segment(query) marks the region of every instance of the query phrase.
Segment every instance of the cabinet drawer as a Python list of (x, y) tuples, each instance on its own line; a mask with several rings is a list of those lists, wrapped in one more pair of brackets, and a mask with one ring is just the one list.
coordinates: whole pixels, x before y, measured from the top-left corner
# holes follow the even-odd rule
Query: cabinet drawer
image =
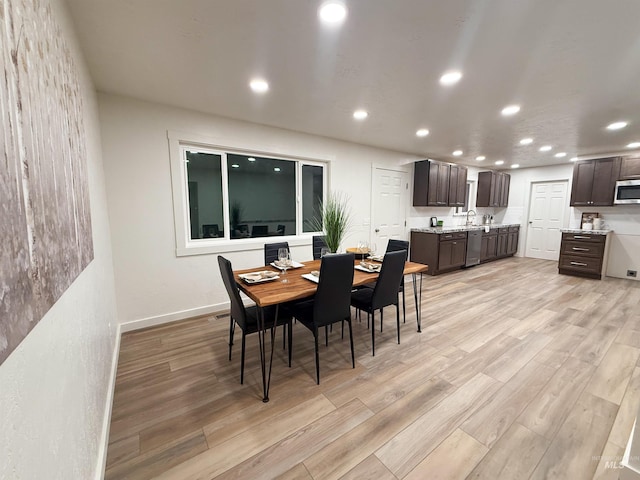
[(599, 243), (604, 244), (606, 240), (606, 235), (593, 235), (581, 233), (562, 233), (562, 241), (574, 241), (572, 240), (583, 242), (595, 242)]
[(508, 228), (508, 230), (510, 233), (519, 232), (520, 227), (518, 226), (512, 226)]
[(562, 253), (570, 255), (594, 257), (602, 258), (604, 251), (604, 244), (595, 242), (575, 241), (564, 241), (562, 244)]
[(439, 239), (442, 243), (442, 241), (455, 240), (462, 240), (467, 238), (467, 233), (465, 232), (453, 232), (451, 233), (443, 233), (439, 235)]
[(586, 273), (599, 274), (601, 273), (601, 258), (569, 255), (562, 254), (560, 258), (560, 263), (559, 268), (577, 271), (581, 271)]

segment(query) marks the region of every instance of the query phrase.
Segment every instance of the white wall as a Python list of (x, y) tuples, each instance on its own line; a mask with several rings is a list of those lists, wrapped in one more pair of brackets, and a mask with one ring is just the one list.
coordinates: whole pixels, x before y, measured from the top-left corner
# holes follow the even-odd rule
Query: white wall
[(109, 227), (107, 218), (96, 101), (93, 87), (87, 75), (65, 7), (59, 0), (52, 0), (54, 14), (60, 24), (67, 43), (74, 54), (74, 61), (81, 70), (87, 137), (87, 155), (92, 224), (95, 258), (29, 334), (0, 367), (0, 479), (88, 479), (101, 476), (104, 424), (116, 338), (116, 311)]
[[(274, 154), (285, 154), (330, 162), (330, 188), (349, 193), (354, 215), (354, 226), (344, 244), (348, 246), (369, 235), (370, 199), (371, 166), (398, 166), (417, 159), (407, 155), (249, 123), (236, 121), (176, 108), (100, 93), (99, 104), (107, 194), (111, 227), (119, 316), (122, 322), (142, 320), (139, 324), (176, 319), (220, 309), (228, 300), (221, 282), (215, 254), (177, 257), (173, 215), (169, 152), (167, 132), (183, 132), (190, 136), (205, 137), (215, 144)], [(250, 251), (224, 253), (237, 269), (261, 265), (263, 261), (262, 243), (256, 242)], [(307, 260), (313, 257), (309, 238), (308, 244), (291, 247), (294, 259)]]

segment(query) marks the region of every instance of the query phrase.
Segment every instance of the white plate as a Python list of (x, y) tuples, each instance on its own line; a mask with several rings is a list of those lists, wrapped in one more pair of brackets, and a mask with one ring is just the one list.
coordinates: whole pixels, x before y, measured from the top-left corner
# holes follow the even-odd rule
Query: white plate
[[(279, 275), (274, 272), (268, 271), (263, 271), (259, 272), (256, 272), (241, 274), (238, 276), (244, 281), (249, 284), (261, 283), (271, 281), (279, 278)], [(262, 276), (262, 274), (267, 274), (267, 276)]]
[[(287, 269), (288, 270), (289, 270), (302, 267), (304, 266), (303, 264), (295, 261), (292, 261), (291, 267), (290, 265)], [(270, 264), (270, 265), (278, 269), (283, 270), (283, 268), (277, 265), (275, 261)]]
[(306, 273), (308, 274), (303, 274), (301, 275), (302, 277), (315, 283), (318, 283), (319, 281), (319, 277), (311, 274), (312, 273)]
[(384, 255), (375, 255), (373, 256), (368, 256), (367, 258), (374, 261), (381, 262), (383, 261)]
[(363, 271), (367, 273), (380, 273), (380, 269), (369, 269), (360, 265), (356, 265), (354, 268), (358, 270)]

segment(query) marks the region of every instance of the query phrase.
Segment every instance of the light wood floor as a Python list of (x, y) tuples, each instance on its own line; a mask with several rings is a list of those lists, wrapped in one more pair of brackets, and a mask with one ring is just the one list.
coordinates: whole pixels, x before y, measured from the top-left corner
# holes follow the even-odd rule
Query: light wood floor
[(354, 322), (356, 369), (351, 369), (348, 339), (340, 340), (340, 327), (331, 332), (329, 346), (320, 345), (321, 385), (316, 386), (312, 334), (299, 324), (294, 326), (293, 368), (287, 367), (281, 332), (277, 333), (270, 401), (263, 405), (256, 335), (249, 336), (244, 386), (239, 385), (240, 353), (238, 338), (231, 363), (227, 357), (228, 317), (201, 317), (123, 335), (112, 415), (106, 479), (228, 479), (386, 479), (485, 478), (489, 479), (544, 478), (572, 479), (617, 478), (619, 471), (606, 465), (621, 458), (640, 402), (640, 283), (610, 278), (598, 281), (558, 275), (556, 262), (513, 258), (446, 275), (425, 278), (423, 301), (423, 333), (416, 333), (413, 301), (409, 302), (400, 346), (396, 342), (394, 309), (387, 309), (384, 332), (376, 337), (376, 357), (372, 357), (366, 322)]

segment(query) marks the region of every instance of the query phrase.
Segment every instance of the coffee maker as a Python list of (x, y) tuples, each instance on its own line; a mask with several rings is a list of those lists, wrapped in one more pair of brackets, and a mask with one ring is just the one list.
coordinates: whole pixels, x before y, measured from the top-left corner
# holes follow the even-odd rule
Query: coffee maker
[(438, 225), (438, 221), (437, 217), (431, 217), (430, 220), (430, 227), (433, 228), (437, 227)]

